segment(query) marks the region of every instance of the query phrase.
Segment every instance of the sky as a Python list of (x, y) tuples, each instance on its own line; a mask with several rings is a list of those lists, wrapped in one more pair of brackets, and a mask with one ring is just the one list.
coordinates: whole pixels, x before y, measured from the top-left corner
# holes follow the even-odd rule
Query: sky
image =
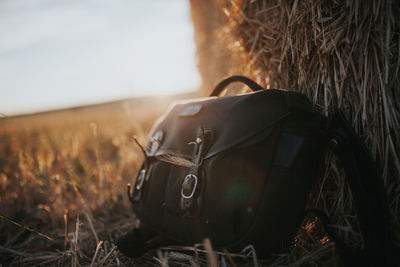
[(190, 17), (189, 0), (32, 0), (0, 0), (0, 112), (7, 116), (115, 100), (138, 96), (179, 93), (196, 90), (200, 83), (200, 78), (196, 67), (195, 48), (192, 23)]

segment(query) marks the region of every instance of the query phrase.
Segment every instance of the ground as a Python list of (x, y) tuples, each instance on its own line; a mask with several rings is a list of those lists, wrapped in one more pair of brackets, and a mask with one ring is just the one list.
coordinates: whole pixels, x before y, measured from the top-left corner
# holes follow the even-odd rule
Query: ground
[(118, 253), (114, 247), (115, 238), (131, 228), (136, 223), (126, 195), (126, 184), (133, 181), (143, 158), (139, 148), (133, 141), (133, 136), (138, 136), (139, 141), (144, 144), (146, 136), (156, 118), (165, 111), (171, 101), (171, 97), (158, 97), (129, 100), (33, 115), (4, 118), (0, 120), (0, 263), (7, 265), (41, 265), (45, 264), (86, 265), (92, 263), (99, 265), (127, 264), (131, 261)]

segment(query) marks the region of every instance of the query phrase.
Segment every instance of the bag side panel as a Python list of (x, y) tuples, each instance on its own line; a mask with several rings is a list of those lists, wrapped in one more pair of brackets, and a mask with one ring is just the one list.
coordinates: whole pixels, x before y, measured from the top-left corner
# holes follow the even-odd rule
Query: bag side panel
[(279, 253), (286, 250), (292, 243), (295, 235), (303, 219), (305, 206), (313, 183), (319, 174), (323, 166), (325, 147), (325, 138), (324, 131), (325, 123), (324, 119), (317, 116), (313, 119), (296, 115), (287, 120), (282, 129), (280, 137), (290, 135), (297, 136), (298, 140), (302, 139), (300, 147), (288, 166), (276, 158), (280, 153), (281, 148), (278, 141), (276, 146), (275, 158), (266, 178), (265, 188), (263, 198), (254, 224), (249, 230), (248, 234), (237, 245), (231, 246), (234, 250), (240, 249), (251, 243), (255, 246), (258, 255), (262, 257), (272, 253)]

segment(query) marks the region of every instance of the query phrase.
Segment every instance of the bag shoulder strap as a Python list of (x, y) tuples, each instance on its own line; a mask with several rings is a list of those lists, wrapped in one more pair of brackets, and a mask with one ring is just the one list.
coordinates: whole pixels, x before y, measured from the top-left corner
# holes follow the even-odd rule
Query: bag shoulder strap
[(223, 80), (219, 83), (217, 85), (214, 89), (209, 96), (217, 96), (230, 84), (234, 82), (241, 82), (247, 85), (251, 90), (256, 91), (264, 90), (265, 89), (252, 80), (244, 76), (236, 75), (235, 76), (231, 76)]
[(368, 266), (395, 266), (393, 246), (390, 233), (389, 220), (389, 213), (382, 179), (379, 170), (374, 161), (370, 153), (363, 144), (354, 130), (341, 111), (337, 109), (328, 126), (330, 133), (330, 142), (333, 146), (343, 165), (346, 175), (346, 179), (350, 187), (359, 219), (360, 228), (364, 238), (364, 246), (358, 258)]

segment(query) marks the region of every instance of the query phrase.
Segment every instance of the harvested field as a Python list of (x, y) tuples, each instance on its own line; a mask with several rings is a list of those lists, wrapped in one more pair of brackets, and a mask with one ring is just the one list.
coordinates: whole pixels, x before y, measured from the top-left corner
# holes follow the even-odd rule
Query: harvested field
[(131, 228), (136, 223), (126, 195), (126, 184), (134, 178), (142, 160), (141, 151), (132, 140), (133, 136), (137, 135), (140, 142), (144, 143), (146, 135), (155, 119), (166, 109), (171, 100), (170, 98), (144, 98), (99, 105), (25, 116), (5, 118), (0, 120), (0, 261), (3, 266), (61, 265), (70, 266), (130, 265), (132, 261), (117, 252), (113, 243), (115, 238)]

